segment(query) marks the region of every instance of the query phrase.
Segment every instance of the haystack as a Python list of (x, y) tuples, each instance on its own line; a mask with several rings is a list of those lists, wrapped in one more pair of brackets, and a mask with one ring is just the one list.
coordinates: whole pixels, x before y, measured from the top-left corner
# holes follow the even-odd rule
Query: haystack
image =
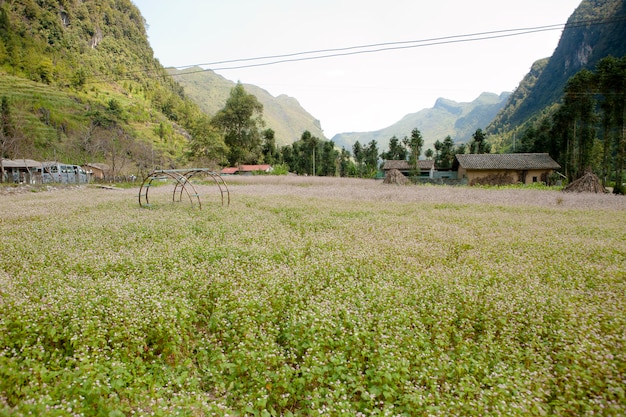
[(393, 184), (404, 185), (408, 183), (409, 179), (402, 174), (399, 170), (395, 169), (390, 169), (386, 174), (383, 183), (388, 184)]
[(567, 185), (563, 190), (565, 192), (579, 192), (606, 193), (608, 192), (601, 182), (599, 178), (594, 174), (590, 171), (586, 171), (583, 176)]

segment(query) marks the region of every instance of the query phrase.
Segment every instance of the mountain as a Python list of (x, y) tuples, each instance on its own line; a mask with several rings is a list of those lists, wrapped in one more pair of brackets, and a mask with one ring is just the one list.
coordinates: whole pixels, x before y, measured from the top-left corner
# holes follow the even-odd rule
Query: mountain
[(511, 93), (505, 92), (499, 95), (492, 93), (484, 93), (470, 103), (460, 103), (444, 98), (437, 99), (434, 107), (406, 115), (398, 122), (388, 127), (374, 132), (348, 133), (342, 133), (335, 135), (332, 139), (338, 147), (343, 147), (347, 150), (351, 150), (354, 143), (358, 141), (362, 144), (366, 144), (373, 140), (377, 142), (379, 149), (383, 150), (387, 148), (391, 137), (395, 136), (400, 139), (410, 135), (411, 131), (415, 128), (419, 129), (424, 139), (424, 149), (431, 148), (437, 140), (442, 141), (447, 135), (451, 136), (456, 143), (464, 143), (471, 139), (471, 135), (479, 128), (484, 128), (505, 105)]
[(186, 97), (181, 86), (174, 81), (155, 58), (148, 41), (143, 17), (131, 0), (73, 1), (61, 0), (0, 1), (0, 97), (3, 101), (0, 136), (0, 156), (8, 158), (54, 159), (72, 163), (105, 162), (112, 166), (116, 174), (144, 172), (153, 167), (174, 167), (187, 163), (185, 152), (192, 128), (203, 115), (199, 107)]
[[(257, 86), (249, 84), (243, 84), (245, 90), (250, 94), (254, 95), (263, 106), (263, 118), (266, 123), (266, 127), (274, 130), (277, 146), (290, 144), (299, 139), (306, 129), (314, 136), (325, 139), (320, 123), (303, 108), (296, 99), (285, 95), (275, 97), (265, 90)], [(209, 115), (213, 115), (224, 106), (235, 83), (209, 70), (194, 67), (183, 70), (168, 69), (168, 71), (180, 85), (184, 87), (186, 95), (194, 100), (199, 105), (201, 109)]]
[(531, 123), (543, 114), (550, 113), (552, 107), (559, 102), (563, 94), (563, 90), (569, 78), (583, 69), (594, 70), (598, 62), (603, 58), (611, 55), (617, 57), (626, 56), (626, 3), (622, 0), (583, 0), (568, 20), (557, 47), (551, 57), (536, 62), (509, 100), (506, 105), (486, 130), (487, 134), (504, 135), (509, 141), (513, 130), (527, 123)]

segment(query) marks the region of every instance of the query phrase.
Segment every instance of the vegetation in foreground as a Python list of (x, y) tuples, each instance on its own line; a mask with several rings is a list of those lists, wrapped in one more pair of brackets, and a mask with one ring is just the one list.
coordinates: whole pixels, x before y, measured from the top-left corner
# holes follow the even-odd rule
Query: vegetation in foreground
[(256, 177), (231, 183), (231, 207), (221, 207), (208, 189), (203, 211), (169, 201), (168, 186), (153, 190), (164, 202), (147, 211), (138, 207), (135, 190), (74, 189), (45, 193), (12, 195), (0, 198), (0, 223), (3, 235), (0, 263), (0, 415), (317, 415), (623, 415), (626, 411), (626, 283), (625, 202), (618, 196), (564, 195), (553, 191), (384, 186), (370, 181)]

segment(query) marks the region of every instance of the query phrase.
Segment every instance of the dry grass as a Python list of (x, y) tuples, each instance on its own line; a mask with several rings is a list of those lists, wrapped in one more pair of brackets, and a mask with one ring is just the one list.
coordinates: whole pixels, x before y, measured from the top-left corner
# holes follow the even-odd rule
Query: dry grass
[(427, 186), (408, 185), (404, 186), (392, 185), (373, 180), (318, 177), (274, 176), (257, 176), (253, 177), (228, 177), (227, 180), (234, 195), (265, 195), (270, 196), (279, 195), (305, 197), (378, 202), (421, 203), (450, 203), (480, 205), (525, 206), (557, 208), (599, 210), (626, 210), (626, 198), (609, 194), (565, 194), (559, 191), (528, 189), (489, 189), (473, 187)]

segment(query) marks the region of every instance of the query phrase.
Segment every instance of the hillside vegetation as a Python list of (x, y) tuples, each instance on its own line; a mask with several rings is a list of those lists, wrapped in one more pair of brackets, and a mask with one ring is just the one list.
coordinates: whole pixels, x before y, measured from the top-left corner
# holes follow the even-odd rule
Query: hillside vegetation
[(75, 0), (17, 0), (0, 4), (0, 95), (5, 103), (0, 151), (3, 157), (66, 160), (76, 163), (93, 162), (113, 162), (121, 170), (130, 166), (141, 171), (155, 167), (169, 167), (187, 163), (185, 149), (190, 130), (205, 117), (196, 104), (184, 96), (182, 87), (172, 80), (154, 57), (146, 35), (144, 20), (136, 7), (128, 0), (79, 1)]
[(582, 69), (595, 70), (598, 63), (607, 56), (621, 57), (626, 55), (626, 3), (621, 0), (584, 0), (569, 18), (558, 45), (551, 57), (536, 62), (503, 109), (487, 128), (486, 133), (499, 136), (495, 140), (500, 143), (499, 150), (512, 150), (514, 133), (534, 124), (544, 116), (552, 114), (561, 100), (568, 80)]

